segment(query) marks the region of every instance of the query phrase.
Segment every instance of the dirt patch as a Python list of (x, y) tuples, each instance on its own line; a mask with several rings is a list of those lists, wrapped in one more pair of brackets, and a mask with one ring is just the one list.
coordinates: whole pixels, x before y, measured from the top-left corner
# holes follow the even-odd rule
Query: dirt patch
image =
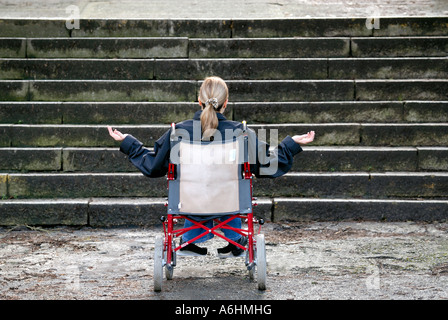
[(95, 229), (91, 228), (61, 228), (29, 229), (25, 227), (0, 230), (0, 299), (231, 299), (448, 299), (448, 224), (357, 222), (316, 222), (312, 223), (267, 223), (261, 228), (266, 237), (268, 288), (265, 292), (258, 291), (256, 282), (249, 280), (243, 258), (233, 259), (219, 259), (215, 250), (227, 244), (222, 239), (216, 238), (201, 245), (210, 249), (206, 257), (179, 257), (172, 281), (164, 281), (163, 291), (157, 294), (153, 292), (152, 272), (155, 237), (163, 232), (161, 228), (144, 229), (140, 228)]

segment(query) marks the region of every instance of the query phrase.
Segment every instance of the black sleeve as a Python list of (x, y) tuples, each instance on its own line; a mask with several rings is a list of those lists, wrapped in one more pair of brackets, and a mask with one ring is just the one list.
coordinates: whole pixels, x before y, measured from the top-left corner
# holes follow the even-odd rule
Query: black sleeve
[(127, 155), (130, 162), (146, 176), (155, 178), (165, 176), (168, 170), (170, 151), (170, 144), (169, 135), (170, 131), (169, 130), (156, 141), (154, 146), (154, 150), (152, 151), (144, 147), (141, 142), (131, 135), (128, 135), (122, 142), (120, 146), (120, 151)]
[(263, 178), (274, 178), (282, 176), (290, 170), (293, 164), (294, 156), (301, 152), (302, 150), (301, 146), (294, 141), (289, 135), (276, 147), (272, 150), (269, 150), (270, 146), (265, 142), (258, 139), (253, 130), (249, 130), (249, 160), (251, 164), (251, 170), (255, 175), (256, 177)]

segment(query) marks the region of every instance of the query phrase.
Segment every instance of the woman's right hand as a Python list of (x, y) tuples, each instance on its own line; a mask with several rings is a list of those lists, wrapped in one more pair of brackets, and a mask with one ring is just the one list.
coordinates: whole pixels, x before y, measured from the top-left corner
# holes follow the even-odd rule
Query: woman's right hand
[(304, 145), (314, 141), (315, 133), (316, 132), (312, 131), (306, 134), (302, 135), (296, 135), (291, 138), (297, 143), (301, 145)]
[(119, 131), (115, 129), (113, 130), (111, 126), (109, 126), (107, 127), (110, 135), (113, 139), (119, 142), (123, 141), (126, 138), (127, 134), (123, 134)]

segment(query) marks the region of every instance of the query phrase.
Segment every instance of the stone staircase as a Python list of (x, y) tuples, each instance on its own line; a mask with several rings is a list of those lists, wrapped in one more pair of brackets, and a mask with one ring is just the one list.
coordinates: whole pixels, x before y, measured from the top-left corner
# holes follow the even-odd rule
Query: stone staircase
[(156, 224), (165, 211), (166, 179), (147, 179), (130, 165), (108, 134), (106, 126), (112, 125), (137, 137), (149, 147), (168, 129), (170, 123), (190, 118), (197, 109), (197, 93), (202, 79), (210, 75), (219, 75), (227, 81), (230, 91), (230, 102), (226, 117), (238, 121), (246, 120), (253, 129), (278, 129), (279, 137), (316, 130), (316, 141), (297, 156), (292, 171), (279, 179), (255, 179), (254, 186), (259, 205), (254, 209), (255, 214), (272, 221), (334, 220), (350, 219), (398, 221), (409, 220), (438, 221), (447, 219), (448, 211), (448, 18), (382, 18), (379, 29), (366, 28), (366, 19), (215, 20), (80, 20), (80, 29), (67, 29), (65, 20), (52, 19), (26, 20), (5, 19), (0, 21), (0, 205), (0, 225), (146, 226)]

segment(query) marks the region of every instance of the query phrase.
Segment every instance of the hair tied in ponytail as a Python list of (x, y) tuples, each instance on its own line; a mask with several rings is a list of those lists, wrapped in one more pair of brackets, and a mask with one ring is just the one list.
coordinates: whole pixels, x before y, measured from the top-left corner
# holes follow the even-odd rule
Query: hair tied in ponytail
[(228, 99), (228, 88), (224, 80), (218, 77), (207, 77), (201, 85), (199, 92), (198, 101), (204, 104), (203, 106), (203, 110), (200, 116), (203, 140), (206, 140), (213, 135), (219, 124), (217, 113), (220, 111)]
[(219, 105), (218, 104), (218, 99), (216, 98), (211, 98), (209, 99), (205, 102), (206, 106), (210, 105), (216, 110), (217, 110)]

